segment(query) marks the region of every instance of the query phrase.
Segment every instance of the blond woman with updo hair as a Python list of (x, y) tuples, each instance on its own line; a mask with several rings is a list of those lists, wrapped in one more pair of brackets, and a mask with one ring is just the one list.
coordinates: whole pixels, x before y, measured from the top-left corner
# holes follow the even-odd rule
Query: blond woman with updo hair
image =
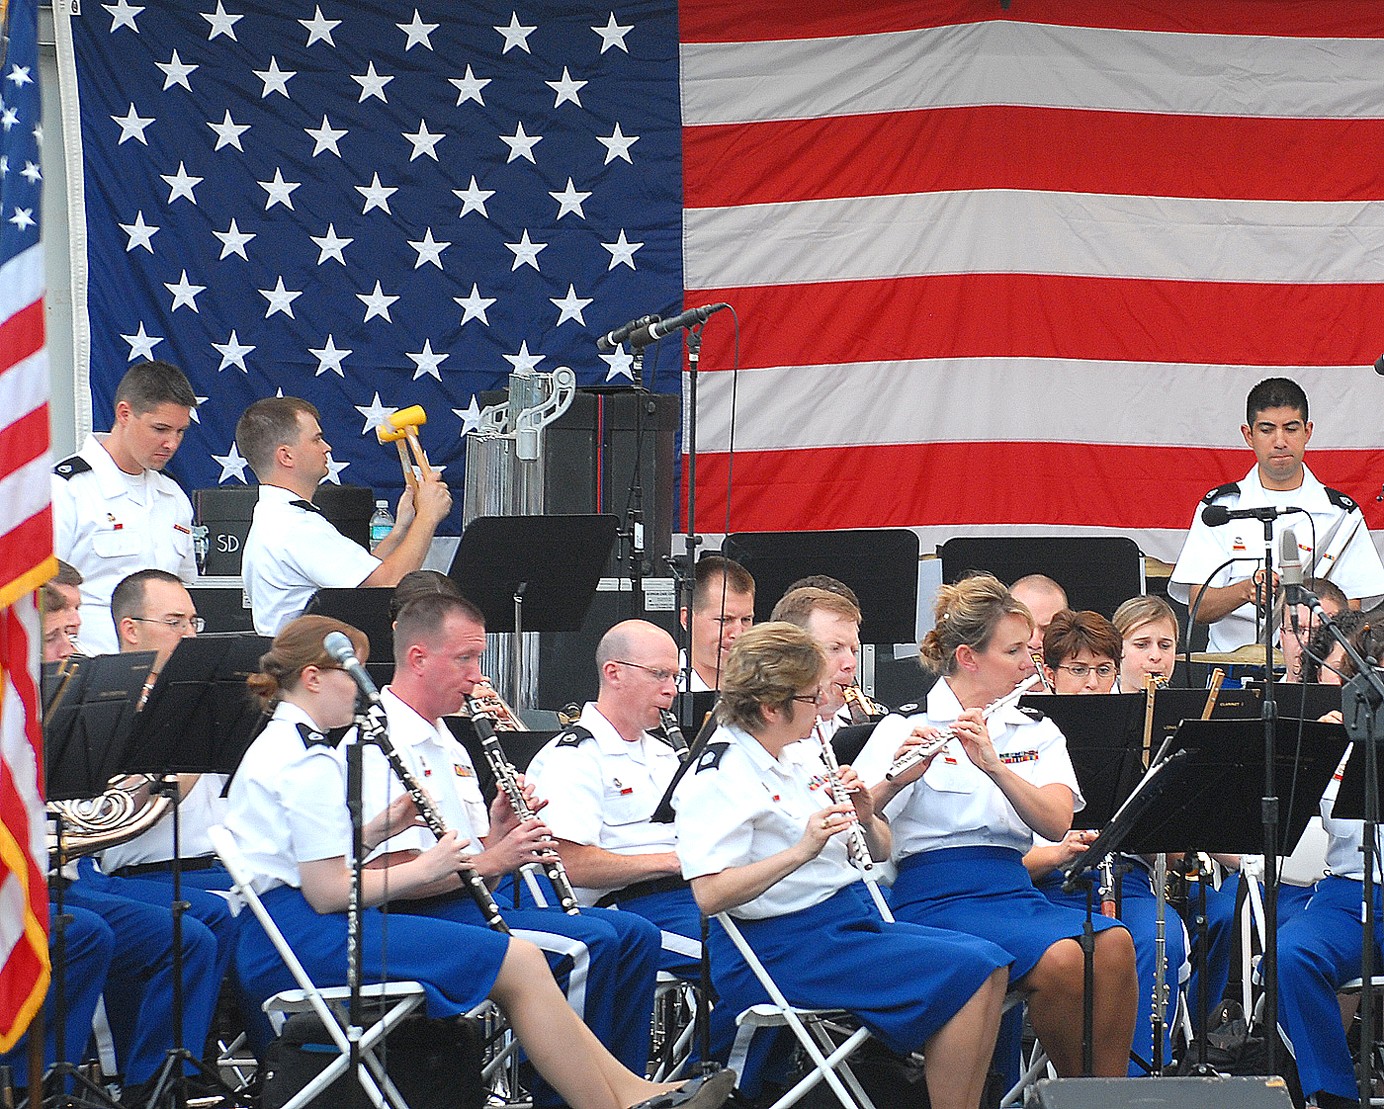
[[(994, 575), (979, 574), (942, 587), (935, 602), (935, 625), (919, 647), (925, 663), (942, 676), (926, 697), (926, 711), (906, 718), (894, 715), (879, 724), (857, 761), (858, 773), (871, 787), (873, 809), (888, 820), (898, 872), (890, 903), (898, 919), (965, 932), (991, 941), (1012, 957), (1011, 978), (1027, 995), (1030, 1018), (1041, 1042), (1061, 1076), (1082, 1074), (1083, 955), (1079, 945), (1086, 914), (1051, 903), (1036, 890), (1022, 860), (1037, 836), (1058, 842), (1070, 828), (1074, 811), (1084, 804), (1062, 733), (1050, 720), (1012, 703), (986, 716), (986, 708), (1035, 675), (1028, 644), (1034, 626), (1031, 614)], [(1127, 930), (1117, 921), (1095, 917), (1094, 1074), (1124, 1076), (1132, 1039), (1136, 1001), (1133, 947)], [(902, 752), (937, 737), (945, 727), (953, 737), (938, 751), (891, 779), (885, 776)]]
[[(313, 980), (321, 986), (344, 986), (352, 826), (346, 803), (344, 768), (334, 736), (354, 720), (356, 682), (324, 649), (323, 640), (333, 631), (346, 635), (362, 662), (368, 655), (369, 642), (358, 629), (318, 614), (294, 619), (279, 632), (248, 684), (274, 714), (247, 752), (231, 784), (228, 824), (251, 868), (263, 903)], [(569, 1007), (538, 948), (527, 941), (477, 926), (400, 913), (384, 916), (387, 897), (413, 898), (456, 890), (458, 870), (476, 849), (449, 830), (435, 846), (397, 865), (362, 872), (362, 973), (367, 982), (412, 979), (423, 984), (429, 1017), (461, 1016), (489, 997), (501, 1007), (534, 1066), (573, 1109), (718, 1109), (730, 1093), (733, 1077), (728, 1071), (679, 1085), (649, 1082), (620, 1065)], [(256, 1002), (297, 985), (257, 920), (249, 919), (241, 932), (236, 966), (246, 993)], [(383, 812), (369, 817), (362, 831), (366, 851), (420, 819), (411, 797), (405, 792)]]
[[(825, 765), (807, 756), (831, 671), (821, 648), (807, 631), (787, 622), (768, 622), (745, 631), (732, 646), (722, 670), (717, 731), (674, 795), (679, 859), (699, 906), (708, 914), (728, 912), (791, 1003), (814, 1008), (842, 1008), (854, 1014), (888, 1047), (902, 1054), (924, 1048), (929, 1099), (934, 1109), (977, 1109), (996, 1036), (1010, 959), (1000, 948), (965, 934), (883, 921), (847, 854), (850, 829), (860, 827), (870, 854), (882, 862), (889, 854), (889, 829), (874, 813), (869, 795), (850, 766), (841, 767), (839, 790), (829, 784)], [(737, 1014), (764, 999), (762, 989), (718, 920), (709, 933), (710, 965), (720, 1004)], [(740, 1087), (749, 1097), (757, 1094), (757, 1058), (752, 1054)]]

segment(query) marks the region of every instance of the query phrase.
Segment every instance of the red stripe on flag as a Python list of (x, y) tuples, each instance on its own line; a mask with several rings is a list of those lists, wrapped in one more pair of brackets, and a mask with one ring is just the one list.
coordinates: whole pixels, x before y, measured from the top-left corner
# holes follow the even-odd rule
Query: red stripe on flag
[(43, 348), (44, 340), (44, 323), (43, 302), (39, 300), (20, 309), (0, 324), (0, 371), (4, 371)]
[[(0, 613), (0, 709), (8, 711), (16, 707), (4, 698), (4, 683), (13, 684), (24, 718), (23, 731), (27, 748), (16, 757), (32, 761), (32, 768), (0, 762), (0, 872), (0, 881), (12, 876), (23, 883), (27, 891), (21, 931), (0, 970), (0, 1051), (9, 1049), (42, 1003), (49, 980), (47, 937), (47, 900), (45, 876), (46, 844), (31, 842), (31, 805), (41, 805), (41, 796), (27, 797), (18, 787), (16, 772), (27, 782), (41, 765), (42, 739), (37, 682), (30, 668), (30, 634), (12, 605)], [(26, 597), (17, 603), (33, 607), (32, 597)]]
[[(1378, 355), (1358, 321), (1384, 318), (1384, 285), (1341, 285), (1242, 284), (1023, 274), (946, 275), (883, 280), (688, 290), (688, 305), (725, 301), (734, 305), (741, 321), (742, 367), (836, 365), (857, 362), (959, 357), (1047, 357), (1097, 360), (1226, 365), (1305, 366), (1366, 365)], [(831, 327), (810, 326), (816, 320), (834, 321)]]
[(42, 456), (48, 450), (48, 429), (49, 411), (47, 403), (43, 403), (32, 411), (17, 418), (0, 428), (0, 474), (9, 474)]
[[(816, 530), (829, 521), (832, 528), (995, 525), (1099, 526), (1120, 529), (1185, 529), (1202, 495), (1217, 485), (1242, 478), (1254, 461), (1245, 450), (1027, 442), (953, 442), (735, 453), (732, 515), (726, 520), (727, 454), (707, 452), (697, 456), (696, 529), (711, 532)], [(1380, 527), (1384, 514), (1374, 499), (1380, 477), (1374, 470), (1377, 451), (1313, 451), (1308, 460), (1319, 478), (1359, 499), (1371, 526)]]
[(1384, 193), (1376, 152), (1384, 148), (1384, 119), (1271, 119), (997, 106), (928, 109), (826, 118), (692, 127), (684, 130), (684, 193), (688, 208), (976, 189), (1010, 189), (1126, 195), (1277, 200), (1378, 200)]
[(1006, 11), (996, 0), (904, 0), (856, 4), (825, 0), (704, 0), (680, 6), (680, 38), (684, 43), (755, 41), (885, 33), (976, 22), (1001, 21), (1183, 33), (1304, 37), (1377, 37), (1379, 13), (1377, 0), (1292, 0), (1270, 3), (1260, 0), (1132, 0), (1023, 0)]

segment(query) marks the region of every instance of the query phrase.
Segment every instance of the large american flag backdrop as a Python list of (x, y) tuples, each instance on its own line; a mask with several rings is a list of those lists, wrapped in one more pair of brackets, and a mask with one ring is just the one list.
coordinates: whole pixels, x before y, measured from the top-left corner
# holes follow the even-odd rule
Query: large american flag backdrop
[[(521, 365), (572, 365), (584, 385), (629, 379), (624, 359), (596, 357), (593, 335), (645, 311), (726, 300), (736, 307), (706, 325), (699, 396), (697, 527), (706, 532), (907, 525), (938, 541), (956, 533), (1119, 532), (1171, 560), (1199, 495), (1251, 465), (1237, 432), (1248, 387), (1271, 373), (1299, 378), (1312, 396), (1316, 473), (1359, 499), (1378, 530), (1381, 382), (1367, 370), (1384, 340), (1383, 75), (1384, 11), (1367, 0), (1140, 0), (931, 0), (851, 5), (834, 0), (692, 0), (672, 5), (289, 3), (274, 6), (230, 0), (140, 6), (90, 3), (69, 23), (78, 89), (89, 272), (91, 394), (98, 426), (129, 360), (152, 353), (183, 364), (207, 401), (176, 465), (190, 487), (246, 479), (230, 433), (245, 403), (281, 388), (317, 401), (347, 479), (386, 488), (400, 479), (369, 433), (387, 408), (424, 403), (433, 457), (456, 465), (475, 396)], [(675, 390), (677, 350), (662, 350), (654, 387)]]

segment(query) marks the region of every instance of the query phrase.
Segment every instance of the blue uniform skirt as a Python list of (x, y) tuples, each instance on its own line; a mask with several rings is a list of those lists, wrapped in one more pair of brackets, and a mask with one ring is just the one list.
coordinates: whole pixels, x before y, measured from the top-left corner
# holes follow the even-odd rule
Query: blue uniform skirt
[[(895, 1053), (915, 1051), (965, 1005), (991, 974), (1012, 961), (1004, 950), (971, 936), (903, 923), (885, 924), (858, 883), (841, 890), (822, 903), (800, 911), (766, 919), (736, 921), (743, 935), (789, 1002), (802, 1007), (839, 1008), (852, 1013)], [(709, 941), (713, 980), (721, 1002), (737, 1013), (770, 999), (718, 921), (712, 920)]]
[[(948, 929), (987, 939), (1007, 952), (1012, 961), (1011, 981), (1017, 982), (1030, 972), (1048, 948), (1061, 939), (1080, 937), (1086, 920), (1085, 912), (1051, 903), (1034, 885), (1018, 851), (1007, 848), (978, 846), (937, 849), (914, 854), (900, 861), (890, 904), (896, 918), (935, 928)], [(1092, 921), (1095, 932), (1124, 925), (1097, 913)]]
[[(416, 980), (425, 988), (427, 1013), (431, 1018), (466, 1014), (487, 998), (497, 977), (510, 939), (487, 928), (398, 913), (385, 914), (375, 907), (362, 912), (362, 975), (365, 982)], [(319, 914), (296, 888), (281, 886), (261, 895), (265, 907), (316, 985), (324, 987), (347, 985), (346, 913)], [(258, 921), (251, 916), (241, 928), (235, 965), (246, 994), (257, 1004), (278, 992), (299, 987)]]

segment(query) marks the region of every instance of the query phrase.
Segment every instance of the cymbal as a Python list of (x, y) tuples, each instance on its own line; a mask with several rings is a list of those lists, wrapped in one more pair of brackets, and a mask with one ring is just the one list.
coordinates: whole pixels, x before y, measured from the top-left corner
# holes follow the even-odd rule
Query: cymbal
[[(1193, 663), (1246, 666), (1262, 666), (1264, 661), (1264, 650), (1262, 644), (1247, 644), (1231, 651), (1221, 652), (1193, 652), (1190, 657)], [(1286, 664), (1281, 650), (1275, 649), (1273, 653), (1274, 666), (1281, 666)]]

